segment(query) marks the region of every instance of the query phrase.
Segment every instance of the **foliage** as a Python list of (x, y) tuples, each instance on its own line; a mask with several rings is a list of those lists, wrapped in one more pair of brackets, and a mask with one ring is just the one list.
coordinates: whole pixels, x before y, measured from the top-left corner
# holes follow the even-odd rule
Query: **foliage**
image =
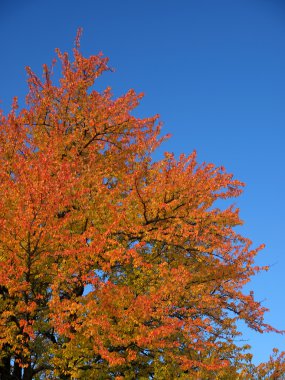
[[(263, 321), (264, 309), (251, 293), (246, 295), (242, 288), (260, 268), (254, 266), (254, 257), (261, 247), (252, 250), (250, 241), (234, 231), (234, 227), (241, 224), (238, 212), (234, 207), (219, 209), (215, 202), (238, 196), (244, 185), (222, 169), (210, 164), (197, 164), (195, 152), (187, 157), (183, 155), (177, 160), (169, 152), (158, 162), (152, 161), (152, 154), (162, 141), (157, 116), (143, 119), (131, 115), (142, 96), (132, 90), (114, 101), (109, 87), (101, 93), (94, 89), (94, 82), (108, 67), (108, 61), (100, 55), (84, 58), (79, 51), (78, 36), (73, 61), (69, 60), (68, 54), (57, 51), (63, 74), (58, 84), (52, 82), (53, 68), (43, 67), (43, 79), (39, 78), (28, 68), (28, 85), (27, 108), (19, 111), (16, 99), (8, 116), (1, 114), (0, 129), (0, 262), (0, 341), (1, 379), (192, 379), (237, 379), (250, 368), (250, 354), (235, 342), (239, 334), (236, 327), (237, 320), (244, 320), (250, 328), (260, 332), (274, 330)], [(268, 370), (265, 364), (260, 373)]]

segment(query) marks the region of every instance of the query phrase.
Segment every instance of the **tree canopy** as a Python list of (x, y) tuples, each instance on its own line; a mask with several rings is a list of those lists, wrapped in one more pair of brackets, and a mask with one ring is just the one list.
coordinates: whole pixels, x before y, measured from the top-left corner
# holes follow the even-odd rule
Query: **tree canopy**
[(254, 265), (254, 259), (260, 248), (251, 248), (251, 241), (234, 231), (241, 223), (238, 210), (233, 206), (222, 208), (222, 200), (239, 196), (244, 185), (221, 167), (204, 163), (198, 165), (195, 152), (175, 158), (173, 154), (166, 152), (163, 159), (154, 161), (153, 152), (167, 136), (161, 137), (158, 116), (146, 118), (135, 117), (132, 112), (143, 96), (132, 90), (114, 100), (110, 87), (101, 92), (96, 90), (96, 79), (109, 68), (107, 59), (100, 54), (85, 58), (80, 52), (78, 35), (72, 61), (67, 54), (57, 50), (58, 60), (61, 65), (61, 76), (58, 82), (53, 79), (54, 61), (51, 67), (44, 65), (42, 79), (27, 67), (29, 91), (26, 99), (27, 108), (19, 110), (16, 98), (8, 116), (1, 113), (0, 130), (0, 379), (44, 379), (237, 379), (280, 378), (284, 372), (283, 353), (256, 368), (252, 365), (248, 347), (239, 345), (237, 321), (242, 320), (252, 329), (261, 332), (275, 330), (264, 322), (264, 307), (242, 289), (261, 268)]

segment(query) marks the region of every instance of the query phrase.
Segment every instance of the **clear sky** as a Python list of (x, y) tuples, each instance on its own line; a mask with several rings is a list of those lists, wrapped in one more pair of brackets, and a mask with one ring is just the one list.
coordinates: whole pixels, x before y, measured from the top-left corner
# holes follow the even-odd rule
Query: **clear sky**
[[(171, 0), (48, 0), (0, 0), (0, 34), (1, 38), (0, 69), (0, 90), (1, 108), (7, 111), (13, 96), (17, 94), (22, 101), (27, 90), (24, 66), (29, 65), (39, 74), (43, 63), (49, 63), (54, 56), (54, 47), (71, 51), (77, 27), (83, 26), (82, 50), (86, 55), (101, 51), (110, 58), (110, 65), (115, 69), (115, 73), (107, 73), (97, 85), (102, 86), (110, 85), (116, 97), (131, 88), (146, 93), (137, 114), (147, 116), (159, 113), (164, 124), (163, 133), (171, 133), (173, 137), (162, 147), (177, 154), (197, 149), (199, 162), (205, 161), (225, 166), (228, 171), (247, 184), (244, 194), (236, 203), (241, 210), (241, 217), (245, 222), (241, 232), (253, 240), (255, 246), (265, 242), (267, 248), (258, 256), (257, 264), (271, 264), (271, 270), (256, 277), (250, 285), (257, 297), (270, 311), (267, 315), (267, 321), (279, 329), (285, 329), (285, 245), (285, 208), (284, 204), (285, 188), (285, 25), (285, 2), (281, 0)], [(274, 346), (285, 350), (285, 337), (274, 334), (261, 335), (245, 330), (245, 338), (252, 345), (256, 363), (266, 359)]]

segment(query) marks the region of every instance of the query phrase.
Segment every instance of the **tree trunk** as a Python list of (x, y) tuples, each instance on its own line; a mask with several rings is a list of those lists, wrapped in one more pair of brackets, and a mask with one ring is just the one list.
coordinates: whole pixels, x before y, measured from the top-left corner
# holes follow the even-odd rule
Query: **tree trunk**
[(6, 357), (2, 360), (3, 362), (3, 363), (0, 367), (0, 380), (10, 379), (11, 377), (11, 368), (10, 357)]
[(18, 380), (22, 380), (22, 370), (18, 363), (16, 362), (15, 361), (14, 365), (12, 378), (16, 380), (16, 379)]
[(23, 380), (32, 380), (33, 376), (33, 370), (30, 364), (28, 367), (24, 369)]

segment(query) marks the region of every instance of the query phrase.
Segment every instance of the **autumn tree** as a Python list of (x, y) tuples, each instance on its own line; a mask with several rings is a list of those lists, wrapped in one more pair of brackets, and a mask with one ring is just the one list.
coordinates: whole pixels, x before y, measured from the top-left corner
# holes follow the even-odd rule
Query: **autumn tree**
[(155, 162), (151, 155), (162, 142), (157, 116), (142, 119), (132, 115), (142, 96), (131, 90), (117, 99), (113, 99), (110, 87), (101, 92), (96, 90), (96, 79), (109, 68), (107, 59), (100, 55), (84, 58), (80, 52), (78, 36), (72, 62), (67, 53), (57, 52), (62, 71), (60, 81), (52, 81), (53, 67), (43, 66), (43, 78), (37, 76), (27, 67), (28, 83), (27, 108), (19, 110), (16, 98), (8, 115), (1, 114), (0, 131), (0, 379), (215, 379), (238, 378), (250, 361), (246, 347), (240, 347), (235, 340), (240, 336), (235, 323), (241, 319), (251, 328), (260, 332), (273, 330), (263, 320), (264, 309), (251, 293), (245, 294), (242, 288), (260, 268), (254, 266), (254, 258), (260, 247), (252, 250), (250, 241), (234, 231), (234, 227), (241, 224), (238, 211), (235, 207), (218, 208), (215, 201), (236, 197), (241, 193), (243, 185), (224, 170), (211, 164), (197, 164), (195, 153), (177, 158), (166, 152), (164, 158)]

